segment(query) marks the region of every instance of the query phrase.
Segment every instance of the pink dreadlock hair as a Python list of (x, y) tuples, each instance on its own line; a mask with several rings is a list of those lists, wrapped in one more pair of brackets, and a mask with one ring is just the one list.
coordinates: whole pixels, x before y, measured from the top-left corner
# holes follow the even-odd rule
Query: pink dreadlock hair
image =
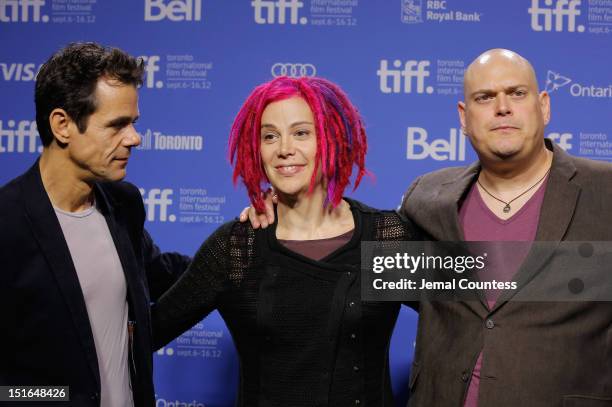
[(260, 85), (250, 94), (235, 118), (230, 134), (228, 157), (234, 167), (233, 176), (234, 185), (241, 178), (248, 191), (249, 199), (258, 212), (264, 212), (262, 185), (269, 182), (261, 163), (260, 147), (261, 117), (265, 108), (270, 103), (293, 97), (300, 97), (304, 99), (313, 113), (317, 138), (316, 164), (309, 187), (309, 192), (313, 191), (319, 167), (327, 184), (327, 195), (324, 206), (336, 207), (341, 201), (344, 190), (350, 181), (354, 164), (358, 169), (353, 190), (357, 188), (362, 178), (367, 172), (365, 168), (365, 156), (367, 149), (367, 142), (363, 122), (357, 110), (338, 86), (327, 80), (315, 77), (292, 78), (283, 76)]

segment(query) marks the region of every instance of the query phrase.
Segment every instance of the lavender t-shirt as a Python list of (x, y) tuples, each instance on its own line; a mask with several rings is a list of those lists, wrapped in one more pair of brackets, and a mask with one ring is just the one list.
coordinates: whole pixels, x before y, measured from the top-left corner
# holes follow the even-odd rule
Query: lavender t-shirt
[[(475, 183), (471, 188), (459, 211), (459, 219), (466, 241), (480, 241), (484, 242), (507, 241), (533, 241), (536, 235), (541, 206), (543, 201), (547, 182), (547, 178), (531, 198), (512, 216), (505, 220), (498, 217), (487, 207)], [(514, 275), (524, 260), (529, 251), (530, 245), (515, 245), (511, 254), (501, 248), (495, 253), (489, 253), (487, 264), (495, 275), (487, 277), (489, 281), (493, 276), (496, 281), (511, 281)], [(480, 374), (482, 365), (483, 353), (481, 352), (475, 364), (464, 405), (464, 407), (478, 407), (478, 392), (480, 384)], [(490, 309), (494, 306), (500, 292), (486, 292), (487, 301)]]

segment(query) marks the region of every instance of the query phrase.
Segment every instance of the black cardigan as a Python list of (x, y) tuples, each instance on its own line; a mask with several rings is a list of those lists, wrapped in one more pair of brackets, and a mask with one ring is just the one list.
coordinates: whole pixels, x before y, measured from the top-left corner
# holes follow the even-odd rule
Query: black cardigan
[(320, 261), (309, 259), (282, 246), (275, 237), (276, 225), (255, 232), (249, 225), (233, 221), (222, 226), (203, 243), (187, 273), (159, 301), (152, 309), (155, 346), (162, 346), (199, 321), (213, 310), (218, 309), (232, 334), (242, 366), (237, 406), (394, 406), (388, 364), (389, 343), (400, 305), (392, 302), (368, 303), (360, 301), (360, 242), (368, 240), (415, 240), (414, 226), (402, 221), (395, 212), (374, 210), (348, 198), (355, 221), (355, 230), (350, 241)]

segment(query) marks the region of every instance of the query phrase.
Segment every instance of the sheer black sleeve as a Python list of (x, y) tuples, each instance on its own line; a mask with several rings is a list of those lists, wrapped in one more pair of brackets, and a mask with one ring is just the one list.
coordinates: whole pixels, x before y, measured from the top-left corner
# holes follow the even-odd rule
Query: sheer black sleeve
[(188, 268), (178, 281), (151, 307), (154, 344), (155, 349), (160, 348), (207, 316), (210, 312), (217, 308), (224, 293), (243, 278), (252, 249), (253, 240), (248, 237), (254, 233), (249, 227), (233, 221), (221, 226), (202, 244)]

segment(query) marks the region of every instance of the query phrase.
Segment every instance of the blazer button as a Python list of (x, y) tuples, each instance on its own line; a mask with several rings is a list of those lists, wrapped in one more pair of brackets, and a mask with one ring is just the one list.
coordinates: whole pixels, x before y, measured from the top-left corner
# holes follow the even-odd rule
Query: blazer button
[(487, 319), (485, 324), (486, 328), (491, 329), (493, 329), (495, 326), (495, 324), (493, 320), (491, 319)]
[(95, 392), (97, 393), (95, 393), (91, 396), (91, 400), (95, 400), (99, 399), (99, 395), (100, 397), (99, 393)]
[(468, 372), (464, 370), (462, 373), (461, 377), (462, 381), (467, 382), (469, 378), (469, 374)]

